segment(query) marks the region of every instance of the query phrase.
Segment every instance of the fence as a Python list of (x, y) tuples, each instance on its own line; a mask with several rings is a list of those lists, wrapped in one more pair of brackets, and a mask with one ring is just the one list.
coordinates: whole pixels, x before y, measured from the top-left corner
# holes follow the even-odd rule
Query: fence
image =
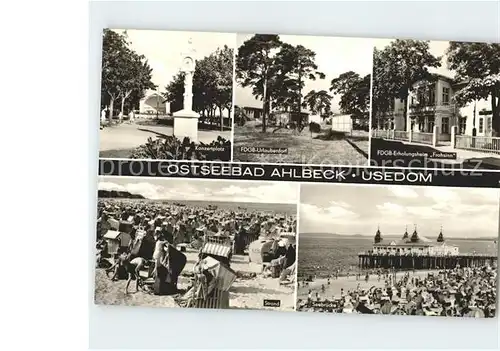
[(412, 142), (414, 142), (432, 145), (433, 143), (433, 133), (415, 132), (413, 132), (412, 137)]
[(438, 141), (443, 142), (450, 142), (451, 140), (451, 135), (449, 134), (438, 134)]
[(397, 140), (408, 141), (409, 139), (409, 132), (405, 131), (399, 131), (395, 130), (394, 133), (394, 139)]
[(490, 153), (500, 154), (500, 137), (473, 136), (457, 135), (455, 137), (455, 148)]
[(390, 130), (385, 130), (373, 129), (372, 132), (372, 137), (377, 138), (389, 138), (390, 136)]

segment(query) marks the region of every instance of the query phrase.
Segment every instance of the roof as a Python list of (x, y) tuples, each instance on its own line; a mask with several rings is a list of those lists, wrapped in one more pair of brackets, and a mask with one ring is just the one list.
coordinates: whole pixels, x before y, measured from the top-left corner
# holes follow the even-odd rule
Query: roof
[(375, 243), (374, 246), (380, 246), (411, 247), (425, 247), (434, 246), (433, 242), (425, 238), (425, 240), (421, 240), (421, 238), (416, 242), (412, 242), (408, 239), (404, 240), (389, 240), (385, 239), (378, 243)]
[[(435, 79), (440, 79), (448, 82), (452, 84), (454, 83), (454, 79), (453, 78), (442, 74), (434, 73), (430, 73), (430, 76)], [(418, 85), (426, 81), (432, 82), (432, 79), (424, 78), (414, 82), (413, 85), (414, 86)]]
[(117, 239), (120, 235), (121, 233), (118, 231), (112, 230), (108, 230), (104, 236), (103, 237), (107, 239)]
[(228, 257), (231, 249), (231, 247), (220, 244), (215, 243), (211, 243), (209, 242), (204, 245), (202, 249), (202, 253), (207, 254), (209, 254), (217, 256)]

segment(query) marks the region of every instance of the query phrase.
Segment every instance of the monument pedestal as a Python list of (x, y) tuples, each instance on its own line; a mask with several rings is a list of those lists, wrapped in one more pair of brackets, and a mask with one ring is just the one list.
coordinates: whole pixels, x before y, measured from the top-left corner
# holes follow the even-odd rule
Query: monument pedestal
[(174, 128), (173, 133), (175, 137), (182, 141), (185, 137), (189, 137), (191, 141), (197, 143), (198, 141), (198, 122), (199, 114), (194, 111), (190, 110), (183, 110), (178, 111), (173, 114), (174, 120)]

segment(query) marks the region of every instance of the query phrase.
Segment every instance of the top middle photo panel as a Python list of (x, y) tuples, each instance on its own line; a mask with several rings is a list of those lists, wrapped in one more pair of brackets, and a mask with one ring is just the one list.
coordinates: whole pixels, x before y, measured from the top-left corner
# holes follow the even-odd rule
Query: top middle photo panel
[(236, 42), (234, 104), (234, 138), (233, 161), (245, 162), (329, 165), (364, 165), (368, 164), (371, 79), (373, 55), (372, 39), (281, 35), (261, 34), (238, 34)]

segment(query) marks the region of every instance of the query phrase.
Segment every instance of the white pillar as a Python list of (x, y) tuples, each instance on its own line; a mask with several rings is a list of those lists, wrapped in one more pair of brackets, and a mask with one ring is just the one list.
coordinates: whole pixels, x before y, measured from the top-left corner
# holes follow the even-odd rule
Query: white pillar
[(451, 147), (454, 149), (456, 145), (456, 141), (457, 127), (456, 125), (455, 125), (451, 127)]
[(435, 148), (438, 144), (438, 139), (439, 127), (435, 125), (433, 128), (432, 144)]

